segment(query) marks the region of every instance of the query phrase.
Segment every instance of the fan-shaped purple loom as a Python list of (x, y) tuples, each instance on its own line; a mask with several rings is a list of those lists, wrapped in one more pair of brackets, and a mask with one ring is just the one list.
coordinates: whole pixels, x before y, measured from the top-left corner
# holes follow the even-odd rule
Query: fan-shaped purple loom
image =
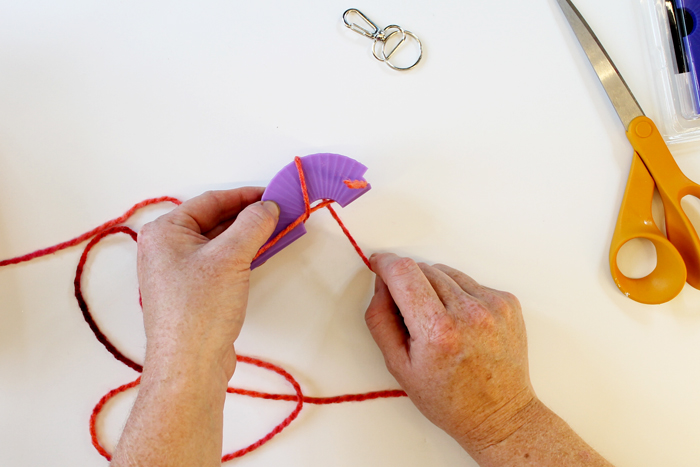
[[(364, 189), (352, 189), (347, 187), (344, 181), (349, 180), (365, 181), (363, 176), (367, 169), (364, 165), (348, 157), (338, 154), (322, 153), (301, 157), (302, 165), (310, 202), (326, 199), (330, 199), (344, 207), (365, 193), (372, 187), (368, 184)], [(273, 238), (303, 214), (305, 210), (305, 205), (298, 172), (295, 163), (293, 162), (283, 168), (271, 181), (264, 193), (262, 199), (275, 201), (280, 207), (280, 216), (278, 224), (274, 232), (270, 238)], [(251, 269), (258, 267), (271, 257), (302, 236), (307, 233), (303, 222), (288, 233), (252, 263)]]

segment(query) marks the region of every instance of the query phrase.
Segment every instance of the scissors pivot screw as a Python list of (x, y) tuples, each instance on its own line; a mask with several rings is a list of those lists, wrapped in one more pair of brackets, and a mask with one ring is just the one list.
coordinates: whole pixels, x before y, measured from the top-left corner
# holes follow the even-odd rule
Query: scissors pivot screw
[(635, 130), (638, 136), (642, 138), (646, 138), (650, 136), (653, 132), (653, 130), (651, 126), (646, 122), (642, 122), (637, 125), (636, 130)]

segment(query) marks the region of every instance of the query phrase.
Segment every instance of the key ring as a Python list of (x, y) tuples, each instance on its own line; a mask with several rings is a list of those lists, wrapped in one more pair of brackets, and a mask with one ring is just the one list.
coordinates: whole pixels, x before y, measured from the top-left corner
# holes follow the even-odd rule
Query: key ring
[[(378, 60), (385, 63), (394, 70), (403, 71), (408, 70), (416, 66), (420, 61), (423, 54), (422, 43), (415, 34), (397, 25), (390, 25), (381, 29), (361, 12), (353, 8), (345, 11), (343, 15), (343, 20), (346, 27), (368, 38), (373, 39), (372, 52), (374, 57)], [(419, 47), (419, 53), (418, 57), (413, 64), (405, 67), (400, 67), (392, 63), (390, 60), (392, 56), (401, 46), (406, 40), (407, 36), (415, 40)], [(389, 39), (400, 33), (400, 40), (391, 49), (387, 51), (387, 44)], [(353, 22), (348, 18), (352, 14), (358, 15), (364, 25)], [(381, 43), (381, 47), (376, 46)]]

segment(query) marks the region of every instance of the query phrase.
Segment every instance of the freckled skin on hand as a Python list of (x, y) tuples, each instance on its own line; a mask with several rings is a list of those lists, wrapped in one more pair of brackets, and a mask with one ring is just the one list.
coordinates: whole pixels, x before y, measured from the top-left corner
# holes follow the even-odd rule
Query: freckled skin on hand
[[(220, 466), (226, 386), (236, 367), (235, 343), (246, 314), (251, 260), (274, 230), (279, 211), (273, 203), (261, 203), (262, 188), (245, 188), (207, 193), (188, 202), (143, 228), (138, 237), (138, 272), (143, 304), (147, 346), (140, 391), (114, 455), (111, 467), (163, 467)], [(538, 399), (530, 383), (525, 328), (519, 302), (513, 295), (484, 287), (462, 272), (442, 264), (429, 265), (391, 254), (378, 254), (370, 259), (376, 275), (375, 292), (365, 316), (370, 332), (383, 353), (388, 369), (418, 408), (429, 419), (457, 441), (482, 467), (555, 466), (606, 466), (610, 465)]]
[(140, 466), (159, 467), (221, 466), (223, 409), (227, 384), (235, 369), (236, 356), (233, 344), (239, 334), (246, 312), (251, 260), (272, 233), (277, 223), (278, 207), (272, 202), (259, 203), (263, 188), (242, 188), (234, 190), (210, 192), (193, 199), (144, 227), (138, 235), (138, 274), (143, 306), (147, 346), (140, 391), (114, 455), (111, 467)]
[(564, 422), (539, 401), (530, 383), (525, 326), (518, 300), (511, 294), (484, 287), (462, 272), (442, 264), (429, 265), (391, 254), (380, 254), (371, 256), (372, 269), (377, 273), (374, 296), (366, 312), (367, 325), (385, 358), (386, 366), (421, 412), (460, 443), (481, 466), (517, 466), (524, 465), (551, 466), (610, 466), (608, 462), (593, 450)]

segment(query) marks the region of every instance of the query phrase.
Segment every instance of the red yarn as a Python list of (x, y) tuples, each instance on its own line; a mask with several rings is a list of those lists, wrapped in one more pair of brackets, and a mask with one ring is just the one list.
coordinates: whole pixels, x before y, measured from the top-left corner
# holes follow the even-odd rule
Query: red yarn
[(368, 183), (368, 182), (361, 180), (344, 180), (344, 184), (349, 188), (354, 189), (362, 189), (367, 187)]
[(124, 226), (115, 226), (101, 232), (96, 235), (88, 244), (85, 248), (82, 254), (77, 267), (74, 282), (75, 295), (85, 320), (99, 342), (119, 361), (138, 372), (142, 372), (142, 365), (136, 363), (121, 353), (109, 340), (101, 331), (94, 320), (89, 310), (87, 303), (84, 298), (81, 288), (81, 282), (84, 267), (91, 249), (104, 238), (109, 235), (117, 233), (127, 233), (135, 242), (137, 239), (137, 234), (131, 228)]
[(170, 202), (179, 205), (183, 202), (175, 198), (165, 196), (158, 198), (148, 199), (136, 204), (120, 217), (111, 220), (80, 236), (62, 243), (21, 256), (0, 261), (0, 267), (19, 263), (29, 261), (33, 259), (48, 255), (81, 243), (93, 237), (99, 233), (115, 225), (121, 224), (127, 220), (132, 216), (140, 209), (149, 205), (164, 202)]
[(108, 392), (105, 396), (103, 396), (93, 410), (90, 419), (89, 425), (90, 433), (93, 445), (100, 454), (107, 459), (111, 461), (111, 454), (100, 444), (97, 432), (96, 425), (97, 418), (103, 407), (108, 401), (116, 395), (139, 385), (141, 377), (139, 376), (137, 379)]
[[(305, 212), (283, 230), (276, 236), (265, 244), (258, 252), (254, 258), (254, 260), (266, 251), (292, 230), (309, 218), (310, 214), (321, 208), (326, 207), (339, 225), (367, 267), (372, 270), (371, 264), (341, 220), (331, 206), (334, 201), (326, 199), (314, 207), (310, 207), (310, 201), (304, 173), (300, 156), (295, 158), (295, 163), (298, 173), (305, 206)], [(344, 182), (347, 187), (353, 189), (360, 189), (365, 188), (369, 184), (365, 181), (357, 180), (345, 180)]]
[(372, 270), (371, 264), (368, 259), (362, 251), (341, 220), (333, 208), (329, 204), (327, 207), (334, 219), (335, 219), (350, 242), (367, 267)]
[[(101, 330), (93, 318), (82, 292), (81, 286), (84, 269), (89, 253), (101, 240), (112, 234), (125, 233), (136, 242), (137, 234), (131, 228), (120, 225), (127, 220), (138, 210), (149, 205), (164, 202), (170, 202), (178, 205), (182, 202), (172, 197), (160, 197), (146, 200), (135, 205), (123, 215), (71, 240), (18, 257), (0, 261), (0, 267), (27, 261), (48, 255), (91, 239), (82, 254), (77, 267), (74, 281), (75, 295), (84, 318), (97, 339), (115, 358), (139, 373), (143, 370), (142, 366), (127, 357), (115, 346), (109, 340)], [(304, 395), (300, 385), (294, 377), (279, 366), (256, 358), (238, 355), (237, 360), (242, 363), (253, 365), (276, 373), (283, 377), (294, 388), (294, 394), (278, 394), (228, 387), (227, 393), (262, 399), (296, 402), (294, 410), (270, 432), (251, 445), (223, 456), (222, 463), (240, 457), (266, 444), (297, 418), (305, 403), (320, 405), (365, 401), (382, 398), (406, 397), (406, 393), (401, 390), (387, 390), (356, 394), (349, 394), (330, 397), (311, 397)], [(369, 261), (331, 206), (332, 200), (324, 200), (314, 207), (310, 206), (308, 191), (300, 158), (296, 157), (295, 162), (298, 171), (305, 204), (305, 212), (296, 220), (260, 249), (256, 257), (268, 249), (294, 228), (309, 218), (310, 214), (322, 208), (327, 207), (367, 267), (371, 269)], [(139, 385), (140, 377), (135, 380), (110, 391), (102, 397), (93, 410), (90, 418), (89, 427), (92, 442), (97, 451), (106, 459), (111, 460), (111, 454), (101, 445), (97, 429), (97, 419), (106, 404), (115, 396)], [(366, 181), (344, 181), (349, 188), (357, 189), (366, 188)]]
[(305, 210), (304, 219), (308, 219), (310, 213), (311, 215), (309, 198), (307, 185), (305, 179), (301, 158), (297, 156), (294, 160), (297, 170), (299, 175), (301, 188), (305, 205)]

